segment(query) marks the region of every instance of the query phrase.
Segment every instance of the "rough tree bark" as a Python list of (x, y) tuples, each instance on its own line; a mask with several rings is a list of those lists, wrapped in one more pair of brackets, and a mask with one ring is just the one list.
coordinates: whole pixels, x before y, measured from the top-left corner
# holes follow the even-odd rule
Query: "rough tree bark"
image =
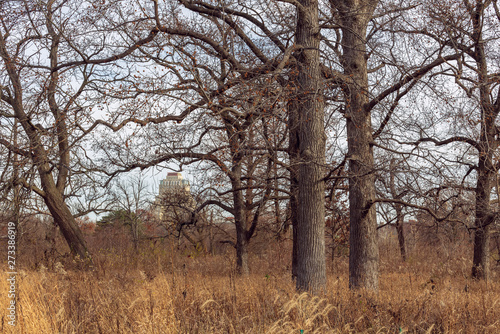
[[(494, 175), (491, 169), (491, 154), (486, 153), (486, 156), (479, 159), (477, 184), (476, 187), (476, 206), (474, 242), (473, 258), (472, 277), (475, 278), (488, 280), (490, 275), (490, 226), (494, 219), (494, 216), (491, 212), (490, 204), (491, 182)], [(490, 164), (490, 168), (486, 167)]]
[(296, 40), (298, 51), (296, 55), (298, 63), (298, 79), (299, 154), (298, 195), (297, 229), (297, 275), (296, 284), (297, 290), (317, 292), (325, 288), (326, 284), (325, 242), (324, 234), (325, 222), (325, 186), (324, 182), (325, 146), (326, 137), (324, 127), (324, 104), (319, 47), (320, 43), (320, 35), (318, 1), (312, 0), (302, 0), (297, 8), (298, 14), (296, 33)]
[(379, 261), (376, 214), (374, 203), (376, 196), (373, 170), (374, 164), (371, 113), (366, 106), (369, 101), (368, 88), (367, 56), (365, 38), (368, 24), (379, 0), (354, 1), (350, 0), (331, 0), (332, 5), (338, 10), (342, 33), (342, 43), (343, 51), (341, 61), (345, 74), (352, 79), (344, 93), (346, 101), (346, 116), (348, 143), (349, 177), (350, 229), (349, 284), (351, 288), (363, 288), (378, 291)]
[(484, 1), (477, 1), (474, 8), (469, 4), (467, 8), (471, 17), (473, 31), (471, 36), (474, 43), (474, 47), (472, 57), (476, 63), (478, 80), (481, 115), (481, 128), (480, 137), (478, 141), (478, 158), (476, 192), (476, 208), (474, 246), (472, 277), (488, 280), (490, 275), (490, 226), (494, 220), (495, 216), (492, 211), (490, 201), (493, 179), (496, 173), (493, 162), (493, 155), (499, 144), (495, 137), (499, 134), (495, 122), (498, 116), (500, 109), (500, 99), (497, 95), (497, 102), (492, 104), (491, 91), (491, 82), (489, 78), (486, 54), (483, 38), (483, 25), (485, 6)]
[(296, 99), (291, 99), (287, 106), (288, 110), (288, 127), (289, 145), (288, 149), (289, 161), (290, 185), (289, 184), (290, 192), (290, 198), (289, 202), (290, 208), (290, 217), (292, 228), (292, 278), (294, 281), (297, 277), (297, 259), (298, 255), (297, 251), (298, 241), (297, 230), (298, 194), (298, 175), (299, 153), (299, 135), (298, 130), (299, 126), (298, 117), (298, 105)]

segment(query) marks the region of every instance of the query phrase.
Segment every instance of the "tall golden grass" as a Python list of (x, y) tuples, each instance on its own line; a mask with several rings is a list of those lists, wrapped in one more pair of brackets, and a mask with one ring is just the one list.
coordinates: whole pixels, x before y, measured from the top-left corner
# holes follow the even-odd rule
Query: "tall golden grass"
[(397, 246), (393, 245), (382, 251), (380, 286), (378, 295), (362, 291), (349, 291), (348, 286), (347, 259), (343, 256), (330, 263), (327, 291), (318, 296), (295, 293), (288, 266), (289, 257), (277, 261), (283, 249), (251, 257), (252, 274), (244, 279), (234, 274), (232, 253), (217, 255), (189, 254), (171, 249), (146, 248), (138, 253), (110, 251), (96, 253), (94, 270), (82, 271), (72, 267), (71, 261), (67, 261), (64, 268), (57, 262), (46, 270), (44, 266), (20, 269), (17, 276), (18, 318), (16, 327), (9, 326), (6, 318), (7, 292), (7, 280), (0, 280), (0, 302), (2, 318), (0, 332), (5, 333), (276, 333), (353, 333), (500, 333), (500, 287), (498, 267), (494, 267), (493, 278), (489, 283), (474, 281), (469, 278), (470, 261), (459, 251), (445, 258), (432, 247), (413, 252), (406, 264), (402, 263), (397, 255)]

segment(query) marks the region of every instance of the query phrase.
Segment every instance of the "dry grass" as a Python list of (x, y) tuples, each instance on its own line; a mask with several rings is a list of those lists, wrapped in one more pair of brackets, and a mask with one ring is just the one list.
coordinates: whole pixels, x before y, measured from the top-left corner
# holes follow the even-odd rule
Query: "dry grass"
[[(252, 258), (254, 271), (249, 278), (236, 277), (231, 269), (233, 260), (230, 255), (192, 257), (181, 252), (172, 252), (155, 248), (133, 255), (122, 252), (109, 252), (96, 255), (96, 270), (83, 272), (71, 268), (71, 263), (66, 263), (65, 273), (57, 264), (51, 270), (27, 269), (18, 275), (18, 325), (13, 329), (7, 323), (3, 306), (0, 332), (7, 333), (250, 333), (326, 333), (500, 333), (500, 286), (497, 267), (491, 283), (471, 281), (467, 276), (470, 263), (459, 255), (442, 261), (430, 248), (418, 258), (410, 258), (407, 264), (401, 263), (395, 254), (382, 252), (381, 290), (378, 295), (348, 289), (346, 258), (337, 259), (334, 268), (330, 270), (327, 293), (314, 297), (307, 294), (296, 294), (286, 266), (277, 262), (275, 253)], [(0, 280), (0, 305), (7, 305), (7, 281)]]

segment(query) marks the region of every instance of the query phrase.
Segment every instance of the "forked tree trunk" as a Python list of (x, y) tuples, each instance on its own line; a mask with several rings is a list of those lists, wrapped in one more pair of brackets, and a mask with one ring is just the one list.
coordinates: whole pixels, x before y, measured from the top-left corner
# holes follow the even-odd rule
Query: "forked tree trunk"
[(298, 62), (298, 112), (300, 125), (299, 130), (299, 149), (300, 159), (298, 183), (297, 247), (296, 286), (297, 290), (315, 293), (325, 289), (326, 283), (325, 238), (324, 234), (325, 222), (325, 188), (324, 179), (325, 154), (324, 105), (319, 46), (321, 40), (318, 16), (318, 0), (301, 0), (298, 15), (296, 33), (296, 40), (299, 50), (296, 55)]
[(60, 229), (73, 255), (78, 256), (83, 262), (91, 262), (91, 257), (89, 253), (82, 233), (69, 209), (64, 201), (62, 194), (57, 189), (51, 175), (44, 172), (40, 171), (41, 184), (45, 194), (44, 200), (53, 218), (55, 223)]
[(21, 107), (16, 108), (16, 115), (20, 121), (22, 126), (30, 139), (31, 146), (33, 149), (33, 162), (37, 167), (40, 178), (40, 182), (43, 192), (43, 199), (53, 218), (55, 223), (60, 229), (73, 255), (79, 257), (81, 261), (91, 264), (92, 260), (82, 233), (67, 205), (64, 200), (63, 193), (65, 185), (59, 178), (57, 187), (52, 175), (51, 168), (48, 162), (47, 153), (42, 146), (40, 136), (28, 119)]
[[(70, 248), (73, 255), (78, 255), (83, 261), (91, 261), (82, 233), (64, 200), (63, 195), (65, 185), (68, 175), (69, 155), (67, 131), (64, 122), (64, 118), (56, 118), (58, 147), (63, 150), (57, 153), (59, 157), (57, 187), (52, 174), (52, 168), (49, 162), (48, 153), (43, 147), (40, 129), (31, 123), (31, 118), (24, 112), (23, 88), (15, 60), (12, 62), (5, 46), (5, 41), (1, 39), (0, 48), (0, 55), (4, 61), (5, 68), (13, 88), (13, 97), (10, 103), (14, 111), (15, 118), (18, 120), (29, 140), (31, 157), (33, 163), (37, 168), (42, 189), (38, 192), (43, 198), (55, 222), (59, 227)], [(49, 97), (49, 102), (52, 113), (57, 109), (54, 103), (55, 86), (59, 75), (52, 73), (47, 93)], [(50, 55), (52, 66), (57, 60), (58, 40), (56, 37), (52, 44)], [(48, 22), (52, 12), (49, 12)]]
[(374, 0), (357, 1), (343, 0), (331, 0), (338, 10), (341, 22), (343, 55), (341, 59), (344, 73), (352, 79), (345, 92), (346, 104), (346, 116), (348, 143), (349, 175), (350, 233), (349, 282), (351, 288), (363, 288), (378, 291), (379, 261), (376, 214), (374, 202), (375, 198), (374, 158), (372, 145), (373, 139), (372, 134), (371, 113), (364, 108), (369, 101), (368, 90), (367, 57), (365, 38), (368, 24), (378, 1)]

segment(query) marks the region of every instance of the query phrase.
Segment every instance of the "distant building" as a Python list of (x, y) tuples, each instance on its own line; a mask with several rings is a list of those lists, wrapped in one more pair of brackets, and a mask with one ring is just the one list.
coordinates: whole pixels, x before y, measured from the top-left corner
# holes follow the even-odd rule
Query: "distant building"
[(183, 218), (195, 207), (195, 203), (190, 191), (190, 184), (188, 180), (184, 180), (181, 173), (169, 172), (166, 178), (160, 181), (159, 192), (158, 196), (156, 196), (155, 205), (156, 207), (155, 212), (157, 217), (162, 220), (168, 219), (175, 223), (175, 221)]
[(184, 180), (181, 173), (169, 172), (166, 178), (160, 181), (159, 192), (160, 197), (167, 192), (173, 191), (177, 191), (182, 189), (187, 192), (190, 192), (190, 184), (188, 180)]

